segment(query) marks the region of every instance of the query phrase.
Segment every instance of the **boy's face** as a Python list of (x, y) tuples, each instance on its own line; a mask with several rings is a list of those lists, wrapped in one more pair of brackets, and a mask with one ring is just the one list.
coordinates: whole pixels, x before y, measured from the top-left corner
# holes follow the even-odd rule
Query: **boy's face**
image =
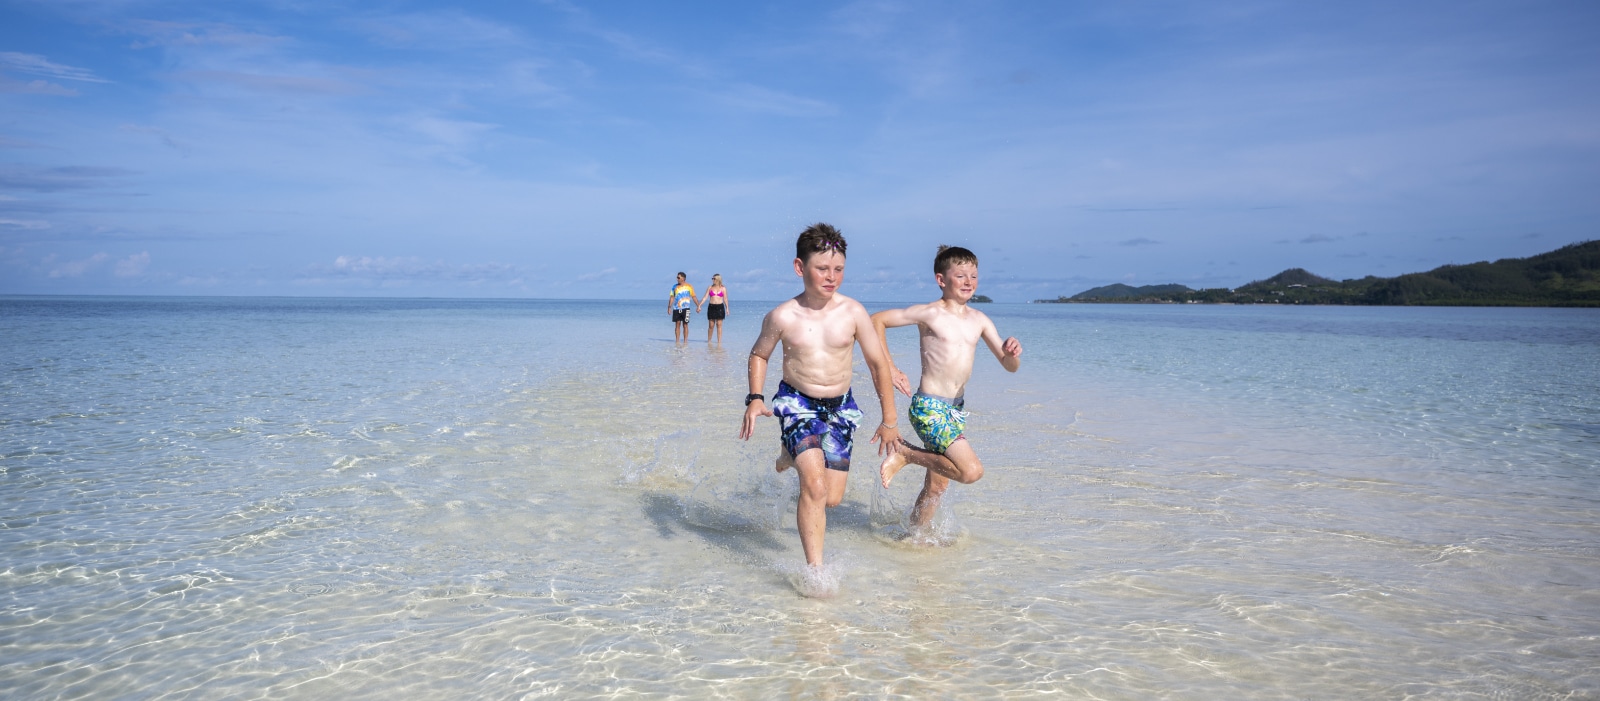
[(825, 299), (830, 299), (842, 282), (846, 258), (836, 251), (830, 250), (811, 254), (807, 259), (795, 259), (795, 272), (802, 278), (807, 292), (820, 295)]
[(942, 288), (942, 297), (964, 303), (970, 300), (977, 290), (979, 276), (977, 264), (972, 263), (955, 263), (948, 267), (944, 273), (936, 273), (936, 282)]

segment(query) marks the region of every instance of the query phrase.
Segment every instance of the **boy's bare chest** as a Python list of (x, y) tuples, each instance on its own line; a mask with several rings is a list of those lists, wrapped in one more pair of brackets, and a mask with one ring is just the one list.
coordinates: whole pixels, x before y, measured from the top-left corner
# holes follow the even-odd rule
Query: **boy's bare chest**
[(826, 318), (795, 318), (784, 334), (785, 347), (797, 350), (835, 350), (851, 347), (855, 341), (854, 327), (846, 320), (842, 321)]
[(941, 315), (921, 325), (921, 332), (925, 342), (929, 341), (956, 346), (975, 346), (982, 334), (982, 325), (974, 319), (968, 319), (947, 315)]

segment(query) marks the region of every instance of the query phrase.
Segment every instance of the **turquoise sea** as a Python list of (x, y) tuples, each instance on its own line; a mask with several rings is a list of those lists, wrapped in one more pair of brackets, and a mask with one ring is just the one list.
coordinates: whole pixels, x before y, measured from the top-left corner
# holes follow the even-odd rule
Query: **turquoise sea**
[[(772, 473), (778, 426), (769, 420), (754, 441), (737, 441), (747, 352), (765, 304), (734, 298), (723, 346), (675, 343), (661, 302), (230, 298), (0, 298), (0, 695), (10, 698), (698, 698), (1487, 699), (1600, 699), (1600, 310), (991, 304), (980, 307), (1025, 344), (1022, 371), (1007, 375), (985, 354), (968, 392), (969, 436), (988, 469), (980, 483), (952, 487), (934, 544), (896, 539), (919, 476), (909, 468), (889, 491), (876, 487), (873, 447), (861, 444), (845, 503), (830, 513), (826, 590), (799, 576), (793, 476)], [(890, 346), (915, 378), (915, 332), (898, 329)], [(864, 367), (855, 384), (870, 423), (879, 419)]]

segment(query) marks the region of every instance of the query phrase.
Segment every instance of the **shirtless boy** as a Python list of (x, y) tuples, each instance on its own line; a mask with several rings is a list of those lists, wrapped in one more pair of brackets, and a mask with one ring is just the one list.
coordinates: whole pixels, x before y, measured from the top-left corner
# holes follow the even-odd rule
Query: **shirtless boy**
[(971, 376), (978, 340), (982, 340), (1009, 373), (1019, 370), (1022, 346), (1014, 336), (1001, 341), (995, 326), (985, 314), (967, 305), (978, 287), (977, 256), (965, 248), (940, 246), (934, 262), (935, 280), (943, 292), (940, 300), (907, 308), (881, 311), (871, 317), (887, 353), (886, 328), (918, 325), (922, 368), (918, 391), (912, 396), (905, 374), (893, 368), (894, 385), (912, 398), (908, 412), (911, 426), (925, 446), (923, 450), (904, 444), (901, 450), (889, 454), (880, 467), (881, 482), (885, 488), (902, 468), (911, 463), (927, 468), (925, 483), (912, 510), (911, 521), (914, 527), (925, 527), (931, 520), (940, 498), (951, 480), (970, 485), (983, 476), (983, 465), (965, 437), (964, 389)]
[[(796, 243), (795, 273), (804, 281), (804, 292), (768, 312), (748, 360), (749, 392), (739, 438), (750, 439), (758, 416), (776, 416), (780, 418), (782, 446), (775, 467), (780, 473), (794, 466), (799, 474), (800, 492), (796, 511), (798, 530), (808, 566), (821, 566), (828, 508), (839, 505), (844, 495), (852, 448), (852, 435), (863, 417), (850, 391), (854, 347), (858, 342), (869, 367), (884, 417), (896, 416), (890, 360), (867, 312), (859, 302), (836, 292), (844, 276), (847, 243), (832, 225), (818, 223), (801, 232)], [(769, 409), (762, 392), (771, 353), (782, 342), (782, 379)], [(871, 441), (879, 443), (879, 454), (899, 448), (897, 426), (880, 423)]]

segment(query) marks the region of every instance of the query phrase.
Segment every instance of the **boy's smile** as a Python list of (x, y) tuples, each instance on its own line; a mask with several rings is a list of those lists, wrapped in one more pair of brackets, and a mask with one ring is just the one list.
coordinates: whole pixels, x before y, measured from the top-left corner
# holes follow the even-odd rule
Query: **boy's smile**
[(945, 272), (936, 274), (936, 282), (944, 291), (946, 296), (963, 303), (967, 302), (974, 295), (978, 285), (979, 278), (977, 265), (970, 263), (956, 263), (947, 268)]

